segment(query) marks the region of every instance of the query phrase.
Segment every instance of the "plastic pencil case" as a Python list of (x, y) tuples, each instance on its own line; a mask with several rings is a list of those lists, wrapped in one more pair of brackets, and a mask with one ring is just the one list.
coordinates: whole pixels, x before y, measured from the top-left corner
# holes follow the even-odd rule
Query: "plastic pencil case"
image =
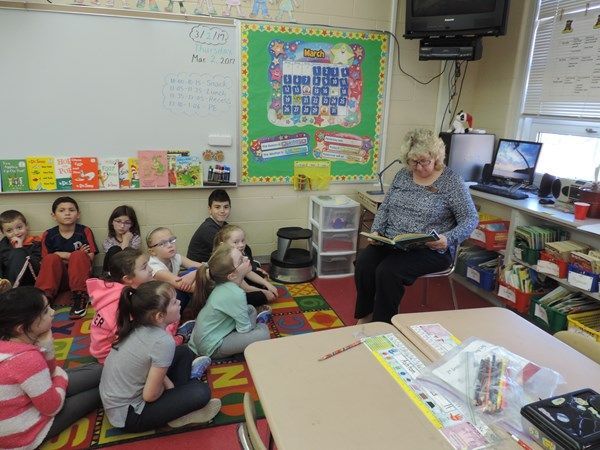
[(549, 274), (561, 278), (566, 278), (568, 274), (568, 262), (557, 257), (545, 251), (541, 251), (540, 254), (539, 259), (537, 262), (537, 271), (543, 273)]
[[(509, 221), (489, 221), (487, 222), (480, 222), (476, 229), (471, 233), (470, 238), (475, 244), (489, 250), (498, 250), (505, 249), (508, 239), (508, 231), (510, 223)], [(495, 229), (500, 227), (500, 230)]]
[(568, 266), (568, 272), (567, 279), (568, 283), (574, 286), (587, 291), (592, 292), (598, 292), (599, 288), (599, 279), (600, 275), (595, 273), (584, 270), (580, 267), (575, 264), (570, 263)]
[(568, 326), (568, 330), (592, 339), (600, 343), (600, 310), (599, 310), (585, 312), (567, 315)]
[(523, 428), (538, 443), (545, 449), (554, 450), (575, 450), (596, 449), (600, 448), (600, 395), (591, 389), (583, 389), (542, 400), (524, 406), (521, 410)]
[(493, 291), (495, 287), (496, 277), (496, 269), (490, 268), (483, 268), (467, 263), (467, 267), (466, 278), (470, 280), (474, 284), (484, 290), (489, 291)]

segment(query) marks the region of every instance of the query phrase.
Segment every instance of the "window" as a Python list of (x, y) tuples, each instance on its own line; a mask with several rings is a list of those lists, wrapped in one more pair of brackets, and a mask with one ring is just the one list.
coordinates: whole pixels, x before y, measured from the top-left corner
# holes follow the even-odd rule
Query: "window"
[(534, 28), (532, 49), (522, 114), (520, 139), (538, 141), (544, 144), (536, 169), (537, 173), (549, 173), (555, 176), (593, 181), (595, 168), (600, 165), (600, 62), (595, 62), (600, 51), (600, 0), (594, 2), (578, 0), (538, 0), (539, 6)]

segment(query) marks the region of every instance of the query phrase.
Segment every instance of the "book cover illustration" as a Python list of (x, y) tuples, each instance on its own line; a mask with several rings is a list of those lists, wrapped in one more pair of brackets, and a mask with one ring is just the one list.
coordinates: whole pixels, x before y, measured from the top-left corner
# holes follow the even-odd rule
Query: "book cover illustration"
[(407, 233), (398, 235), (393, 238), (390, 238), (372, 233), (362, 232), (359, 234), (371, 239), (397, 248), (403, 250), (409, 250), (414, 248), (421, 247), (427, 242), (439, 240), (439, 236), (435, 230), (432, 230), (431, 233)]
[(185, 150), (169, 150), (167, 153), (168, 175), (168, 184), (171, 188), (177, 186), (176, 170), (176, 160), (177, 156), (189, 156), (189, 151)]
[(2, 192), (11, 192), (28, 191), (29, 187), (26, 162), (23, 158), (16, 160), (0, 160), (1, 187)]
[(55, 160), (55, 174), (56, 178), (57, 190), (72, 190), (72, 183), (71, 162), (70, 158), (66, 157), (56, 157)]
[(120, 185), (119, 168), (119, 162), (120, 162), (118, 158), (100, 158), (98, 168), (99, 184), (99, 188), (103, 190), (114, 190), (119, 189)]
[(139, 175), (140, 187), (145, 188), (168, 187), (168, 172), (167, 151), (143, 150), (145, 151), (138, 151), (139, 169)]
[(26, 160), (28, 179), (30, 190), (34, 191), (53, 190), (57, 190), (54, 163), (54, 158), (52, 157), (32, 156), (34, 157), (27, 157)]
[(124, 159), (118, 159), (118, 167), (119, 189), (127, 189), (131, 187), (130, 182), (128, 161)]
[(176, 165), (175, 169), (176, 175), (176, 187), (198, 187), (202, 186), (202, 171), (200, 158), (195, 156), (176, 156)]
[(99, 188), (98, 165), (98, 159), (94, 157), (71, 157), (71, 166), (73, 190), (96, 190)]
[(128, 172), (129, 188), (139, 188), (140, 186), (139, 167), (139, 163), (138, 158), (128, 158), (127, 162), (128, 166)]

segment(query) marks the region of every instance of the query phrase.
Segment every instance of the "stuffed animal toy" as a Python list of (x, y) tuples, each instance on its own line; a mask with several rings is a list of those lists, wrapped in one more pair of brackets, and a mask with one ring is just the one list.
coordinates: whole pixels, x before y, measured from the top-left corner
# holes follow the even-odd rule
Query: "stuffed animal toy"
[(471, 115), (461, 110), (456, 116), (452, 124), (452, 128), (448, 131), (451, 133), (457, 133), (459, 134), (472, 132), (473, 131), (472, 127), (473, 119)]

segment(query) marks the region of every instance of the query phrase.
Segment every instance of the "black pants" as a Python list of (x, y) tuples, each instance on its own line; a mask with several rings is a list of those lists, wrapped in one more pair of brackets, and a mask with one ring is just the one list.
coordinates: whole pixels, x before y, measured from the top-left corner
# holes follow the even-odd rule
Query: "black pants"
[(417, 249), (410, 251), (398, 250), (386, 245), (371, 245), (360, 251), (355, 268), (355, 279), (357, 294), (355, 313), (355, 318), (360, 319), (373, 312), (373, 321), (391, 322), (391, 318), (398, 312), (399, 303), (404, 294), (405, 286), (413, 284), (418, 277), (426, 274), (443, 270), (449, 267), (452, 261), (449, 251), (443, 254), (427, 249)]
[(51, 439), (70, 426), (78, 420), (101, 405), (101, 401), (98, 387), (100, 380), (103, 366), (97, 363), (93, 363), (71, 369), (66, 369), (69, 380), (63, 407), (60, 412), (56, 415), (48, 433), (45, 439)]
[(180, 345), (176, 349), (173, 361), (167, 375), (176, 387), (165, 391), (155, 402), (147, 402), (140, 414), (137, 414), (131, 406), (129, 408), (124, 429), (129, 432), (142, 432), (161, 427), (173, 420), (205, 406), (211, 398), (211, 393), (207, 384), (196, 379), (190, 381), (191, 363), (196, 356), (186, 345)]
[[(28, 254), (26, 250), (22, 248), (18, 249), (13, 249), (7, 252), (6, 271), (4, 277), (10, 280), (14, 284), (20, 272), (25, 264)], [(35, 279), (28, 268), (26, 269), (19, 283), (20, 286), (31, 286), (35, 285)], [(39, 258), (30, 258), (29, 262), (32, 264), (34, 272), (38, 275), (40, 267), (40, 262)]]

